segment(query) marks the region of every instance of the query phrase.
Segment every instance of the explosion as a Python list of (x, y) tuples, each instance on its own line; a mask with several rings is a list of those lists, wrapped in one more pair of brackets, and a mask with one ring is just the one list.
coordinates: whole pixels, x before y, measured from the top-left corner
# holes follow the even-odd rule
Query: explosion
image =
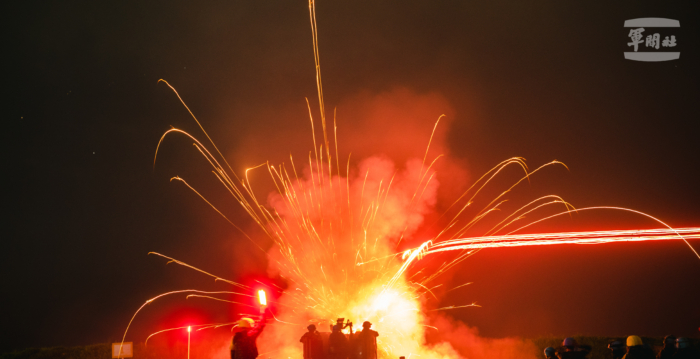
[[(438, 117), (432, 134), (426, 137), (424, 157), (410, 159), (400, 168), (384, 156), (370, 156), (353, 165), (350, 157), (340, 160), (335, 113), (332, 123), (327, 119), (323, 97), (314, 2), (310, 0), (309, 7), (313, 41), (322, 138), (317, 139), (313, 112), (308, 102), (313, 149), (306, 158), (275, 165), (267, 163), (248, 169), (240, 176), (235, 173), (195, 116), (190, 113), (210, 142), (207, 147), (194, 136), (182, 130), (173, 128), (164, 133), (156, 150), (156, 157), (163, 139), (174, 132), (185, 135), (193, 141), (195, 147), (211, 166), (215, 176), (237, 203), (241, 205), (273, 245), (267, 251), (256, 238), (252, 238), (183, 179), (174, 177), (198, 195), (253, 243), (257, 249), (268, 252), (270, 274), (284, 279), (288, 285), (287, 289), (267, 287), (277, 293), (275, 301), (248, 286), (224, 279), (167, 256), (156, 254), (232, 285), (238, 291), (216, 292), (189, 290), (169, 292), (147, 301), (134, 316), (146, 305), (165, 295), (178, 294), (224, 301), (216, 294), (231, 294), (249, 297), (259, 296), (260, 303), (274, 309), (274, 320), (259, 340), (261, 356), (284, 358), (300, 358), (302, 352), (297, 339), (311, 322), (323, 331), (338, 318), (349, 318), (359, 327), (363, 321), (370, 321), (378, 333), (379, 358), (411, 357), (452, 358), (460, 356), (449, 344), (429, 345), (425, 343), (426, 331), (439, 329), (430, 327), (427, 314), (429, 310), (445, 310), (477, 305), (473, 303), (461, 303), (445, 308), (429, 309), (424, 302), (432, 296), (440, 275), (483, 248), (503, 246), (540, 245), (566, 243), (601, 243), (623, 240), (653, 240), (678, 238), (684, 236), (697, 237), (698, 229), (640, 232), (559, 234), (543, 235), (512, 235), (528, 225), (514, 228), (514, 224), (553, 206), (561, 206), (564, 211), (528, 222), (528, 224), (586, 209), (577, 209), (557, 195), (542, 196), (488, 224), (490, 228), (482, 237), (466, 237), (474, 227), (496, 216), (508, 193), (546, 167), (566, 165), (556, 160), (530, 171), (523, 158), (511, 158), (498, 164), (480, 178), (449, 207), (442, 217), (439, 233), (416, 248), (400, 251), (402, 242), (416, 243), (414, 236), (435, 209), (439, 184), (434, 166), (443, 155), (431, 155), (431, 143), (442, 116)], [(475, 208), (481, 199), (478, 195), (505, 169), (513, 166), (520, 168), (524, 174), (497, 196)], [(264, 197), (255, 191), (249, 179), (249, 171), (268, 171), (277, 191)], [(409, 268), (426, 255), (458, 250), (458, 255), (435, 268)], [(194, 326), (202, 329), (236, 325), (232, 322)], [(171, 88), (189, 112), (184, 101), (173, 87), (163, 80)]]

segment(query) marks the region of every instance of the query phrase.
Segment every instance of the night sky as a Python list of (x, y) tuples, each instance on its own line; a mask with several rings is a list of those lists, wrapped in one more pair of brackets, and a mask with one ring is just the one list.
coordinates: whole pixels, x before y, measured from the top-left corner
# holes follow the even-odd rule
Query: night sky
[[(312, 148), (305, 97), (317, 104), (312, 42), (306, 1), (69, 1), (17, 4), (7, 13), (5, 88), (4, 228), (2, 257), (2, 318), (0, 352), (33, 346), (80, 345), (119, 340), (132, 313), (146, 300), (165, 291), (188, 288), (224, 290), (228, 287), (146, 253), (157, 251), (242, 283), (267, 276), (266, 257), (187, 188), (168, 179), (178, 174), (214, 200), (245, 229), (252, 224), (226, 195), (190, 142), (182, 137), (167, 138), (154, 171), (153, 157), (160, 135), (173, 125), (205, 138), (175, 95), (158, 78), (175, 86), (237, 172), (267, 160), (278, 163)], [(338, 130), (356, 139), (371, 129), (351, 107), (362, 99), (403, 91), (417, 96), (439, 96), (441, 105), (422, 121), (425, 136), (410, 155), (422, 156), (433, 123), (441, 113), (448, 114), (446, 148), (472, 181), (501, 161), (512, 156), (524, 156), (532, 168), (556, 158), (570, 167), (547, 170), (524, 187), (523, 198), (555, 192), (578, 207), (601, 205), (626, 207), (649, 213), (676, 227), (700, 226), (700, 17), (691, 2), (433, 1), (322, 1), (317, 4), (319, 43), (327, 112), (338, 106)], [(447, 276), (447, 287), (473, 281), (469, 288), (440, 298), (440, 305), (477, 302), (482, 308), (468, 308), (448, 313), (490, 337), (588, 334), (595, 335), (683, 335), (697, 337), (700, 317), (700, 261), (682, 241), (483, 250)], [(628, 39), (624, 20), (643, 17), (676, 18), (679, 60), (653, 63), (624, 60)], [(142, 341), (149, 332), (188, 321), (232, 319), (237, 311), (227, 306), (178, 297), (152, 306), (135, 323), (129, 340)], [(541, 232), (659, 227), (643, 217), (604, 213), (577, 216), (533, 229)], [(367, 136), (367, 143), (341, 142), (341, 158), (392, 146), (388, 137)]]

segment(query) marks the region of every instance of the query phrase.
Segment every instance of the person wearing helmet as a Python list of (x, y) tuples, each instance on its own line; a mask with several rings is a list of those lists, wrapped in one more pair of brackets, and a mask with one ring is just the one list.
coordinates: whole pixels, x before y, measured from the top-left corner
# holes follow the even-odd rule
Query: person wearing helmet
[(366, 320), (363, 324), (363, 329), (357, 336), (355, 340), (355, 347), (358, 359), (377, 359), (378, 355), (377, 342), (378, 332), (370, 329), (373, 324)]
[(627, 348), (627, 352), (623, 358), (624, 359), (655, 359), (655, 356), (653, 350), (643, 344), (642, 340), (639, 336), (633, 335), (627, 338), (626, 342)]
[(562, 342), (562, 346), (559, 350), (557, 355), (561, 359), (584, 359), (590, 352), (592, 348), (588, 345), (580, 345), (572, 338), (568, 337)]
[(544, 349), (544, 354), (546, 359), (556, 359), (556, 349), (552, 347), (548, 347)]
[(614, 341), (608, 345), (608, 349), (610, 349), (612, 353), (612, 358), (615, 359), (619, 359), (623, 358), (626, 353), (626, 348), (624, 344), (620, 341)]
[(664, 342), (662, 350), (657, 354), (656, 359), (671, 359), (676, 351), (675, 345), (676, 341), (676, 337), (672, 335), (668, 335), (664, 338)]
[(334, 359), (346, 359), (350, 356), (349, 347), (349, 342), (348, 338), (342, 331), (343, 328), (349, 326), (350, 328), (350, 337), (352, 338), (353, 333), (352, 330), (352, 323), (348, 321), (347, 325), (343, 323), (344, 318), (339, 318), (336, 323), (332, 328), (332, 332), (329, 337), (328, 344), (328, 350), (329, 358)]
[(681, 337), (676, 339), (676, 352), (672, 358), (675, 359), (700, 359), (700, 351), (694, 347), (692, 342), (689, 338)]
[(307, 328), (308, 332), (303, 335), (300, 340), (303, 345), (303, 359), (321, 359), (323, 356), (323, 342), (320, 333), (316, 330), (316, 326), (314, 324), (310, 324)]
[(232, 359), (255, 359), (259, 355), (256, 343), (257, 338), (265, 327), (265, 321), (266, 317), (263, 315), (261, 321), (256, 323), (252, 318), (243, 318), (237, 322), (237, 326), (238, 332), (233, 336), (231, 348), (232, 349), (231, 354)]

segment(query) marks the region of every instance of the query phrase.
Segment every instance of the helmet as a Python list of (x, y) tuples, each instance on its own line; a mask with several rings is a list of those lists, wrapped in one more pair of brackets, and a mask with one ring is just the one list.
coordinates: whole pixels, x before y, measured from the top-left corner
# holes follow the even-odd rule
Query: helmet
[(310, 330), (315, 330), (316, 328), (317, 327), (313, 324), (311, 324), (307, 326), (307, 329)]
[(254, 324), (254, 320), (249, 318), (241, 318), (243, 319), (239, 320), (237, 324), (239, 328), (252, 328)]
[(572, 338), (568, 337), (566, 338), (565, 338), (562, 344), (562, 346), (569, 347), (573, 347), (577, 345), (576, 341)]
[(681, 337), (676, 339), (676, 348), (680, 349), (689, 348), (691, 344), (689, 339), (684, 337)]
[(555, 348), (551, 347), (548, 347), (544, 349), (544, 354), (546, 358), (554, 357), (556, 352)]
[(640, 345), (643, 345), (642, 339), (638, 336), (634, 335), (632, 335), (628, 337), (626, 341), (626, 345), (629, 347)]
[(362, 328), (370, 328), (372, 325), (372, 323), (368, 321), (365, 321), (362, 326), (364, 327)]

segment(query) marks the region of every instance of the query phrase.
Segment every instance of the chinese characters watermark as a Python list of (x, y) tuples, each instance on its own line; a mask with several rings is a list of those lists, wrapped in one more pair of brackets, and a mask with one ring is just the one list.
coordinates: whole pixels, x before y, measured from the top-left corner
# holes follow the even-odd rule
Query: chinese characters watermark
[[(639, 18), (625, 21), (625, 27), (630, 29), (628, 36), (632, 42), (627, 42), (627, 46), (633, 48), (633, 52), (625, 52), (624, 54), (626, 59), (638, 61), (646, 61), (650, 62), (674, 60), (679, 58), (681, 52), (662, 52), (653, 50), (658, 50), (662, 47), (669, 50), (677, 45), (676, 39), (675, 35), (665, 36), (661, 42), (661, 35), (657, 32), (649, 34), (645, 38), (642, 33), (646, 30), (645, 27), (650, 28), (680, 28), (680, 23), (676, 20), (661, 18)], [(644, 50), (652, 50), (649, 51), (637, 52), (641, 48), (641, 44), (644, 44)]]

